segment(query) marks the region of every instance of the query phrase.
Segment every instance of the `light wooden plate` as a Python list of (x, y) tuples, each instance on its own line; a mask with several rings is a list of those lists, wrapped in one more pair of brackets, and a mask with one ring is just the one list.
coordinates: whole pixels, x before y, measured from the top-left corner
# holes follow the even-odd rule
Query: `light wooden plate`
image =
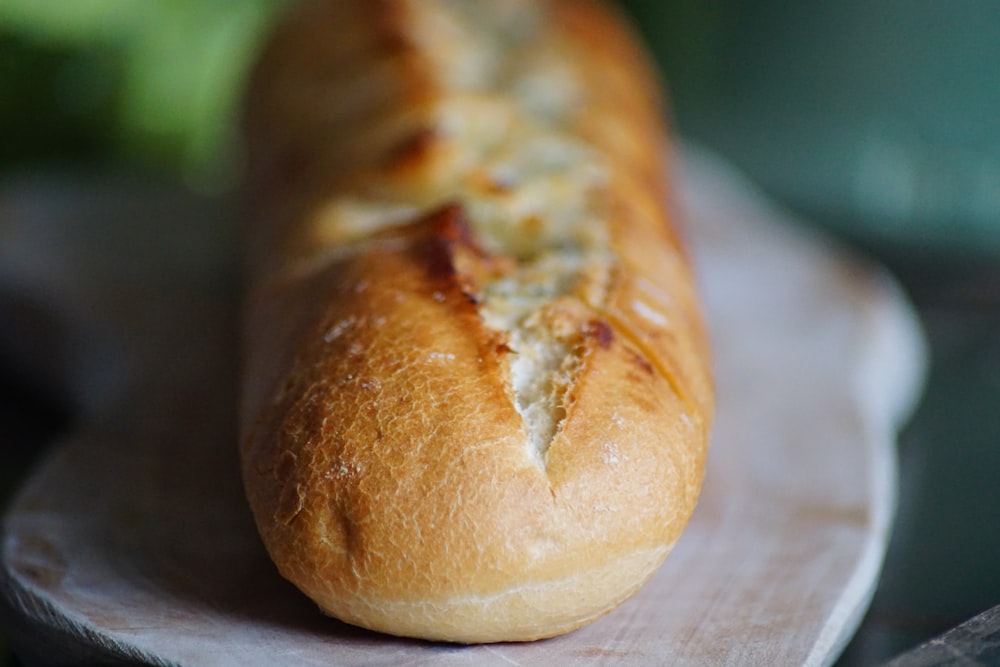
[(26, 656), (54, 664), (90, 660), (202, 666), (473, 664), (815, 665), (832, 662), (859, 622), (878, 577), (894, 507), (894, 431), (914, 401), (922, 373), (922, 339), (908, 306), (884, 273), (799, 230), (713, 158), (690, 150), (679, 173), (684, 206), (715, 344), (719, 408), (702, 501), (674, 553), (647, 586), (615, 612), (570, 635), (534, 643), (463, 647), (394, 638), (356, 629), (321, 616), (309, 601), (278, 577), (259, 544), (241, 495), (234, 430), (236, 292), (233, 231), (213, 204), (138, 184), (24, 183), (9, 187), (0, 204), (0, 285), (21, 291), (55, 313), (68, 335), (58, 350), (33, 348), (36, 337), (16, 343), (40, 372), (68, 384), (85, 412), (77, 433), (54, 449), (28, 481), (5, 516), (2, 553), (3, 619), (15, 645)]

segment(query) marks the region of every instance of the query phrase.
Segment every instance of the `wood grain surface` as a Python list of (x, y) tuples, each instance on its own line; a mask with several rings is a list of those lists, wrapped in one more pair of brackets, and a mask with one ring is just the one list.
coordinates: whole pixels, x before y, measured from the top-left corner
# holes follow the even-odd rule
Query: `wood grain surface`
[(1000, 605), (983, 612), (943, 634), (930, 640), (890, 661), (885, 667), (984, 667), (1000, 664)]
[(353, 628), (321, 616), (310, 602), (277, 575), (257, 540), (240, 488), (235, 441), (235, 382), (236, 242), (226, 205), (139, 183), (27, 182), (0, 206), (0, 286), (21, 290), (57, 316), (65, 334), (58, 354), (22, 340), (24, 357), (68, 387), (86, 415), (75, 434), (52, 451), (15, 499), (4, 518), (2, 556), (3, 621), (17, 650), (34, 664), (133, 663), (176, 665), (493, 664), (819, 665), (831, 662), (855, 629), (875, 586), (890, 527), (895, 487), (894, 432), (916, 398), (923, 367), (922, 339), (908, 307), (886, 274), (799, 230), (713, 158), (689, 150), (680, 173), (687, 226), (702, 281), (716, 355), (719, 408), (704, 493), (694, 519), (667, 563), (638, 595), (602, 620), (566, 636), (535, 643), (462, 647), (394, 638)]

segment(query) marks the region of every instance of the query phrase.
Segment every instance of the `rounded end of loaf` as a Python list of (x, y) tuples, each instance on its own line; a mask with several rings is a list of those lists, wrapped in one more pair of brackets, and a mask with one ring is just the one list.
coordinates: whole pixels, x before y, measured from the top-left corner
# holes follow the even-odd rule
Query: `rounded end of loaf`
[[(422, 230), (367, 255), (335, 263), (286, 295), (268, 295), (290, 307), (281, 321), (300, 323), (292, 336), (298, 362), (275, 361), (294, 368), (262, 413), (243, 451), (245, 486), (262, 538), (280, 572), (329, 614), (350, 623), (392, 634), (458, 642), (525, 641), (567, 632), (613, 609), (637, 590), (668, 554), (694, 510), (703, 470), (709, 419), (635, 341), (635, 336), (597, 313), (568, 309), (554, 329), (568, 328), (578, 361), (573, 381), (560, 401), (558, 428), (543, 453), (534, 448), (509, 393), (510, 359), (517, 354), (480, 320), (459, 279), (449, 272), (429, 273), (440, 229)], [(250, 330), (268, 335), (264, 320)]]
[[(594, 410), (611, 388), (603, 384), (582, 390), (565, 421), (541, 467), (532, 456), (519, 429), (503, 433), (504, 411), (474, 400), (456, 402), (462, 418), (437, 424), (447, 446), (405, 429), (383, 433), (365, 451), (346, 456), (338, 442), (317, 442), (315, 452), (292, 455), (289, 449), (267, 455), (268, 463), (248, 456), (247, 486), (263, 540), (279, 571), (328, 614), (346, 622), (389, 634), (464, 643), (535, 640), (568, 632), (608, 612), (633, 595), (667, 557), (695, 507), (703, 469), (704, 434), (678, 399), (653, 423), (638, 410), (607, 404), (603, 414)], [(605, 376), (629, 362), (593, 361), (595, 375)], [(441, 416), (401, 413), (400, 421), (440, 420)], [(314, 462), (338, 448), (337, 463), (327, 466)], [(298, 456), (310, 460), (309, 468), (285, 469)], [(448, 450), (426, 461), (420, 447)], [(299, 425), (286, 423), (279, 428), (295, 431)], [(329, 413), (328, 424), (344, 412)], [(373, 448), (385, 450), (385, 456), (372, 455)], [(665, 425), (671, 412), (677, 421)]]
[(568, 633), (611, 611), (634, 594), (652, 574), (670, 549), (662, 549), (631, 555), (593, 570), (582, 572), (575, 570), (567, 579), (541, 582), (517, 583), (507, 590), (488, 594), (474, 594), (437, 599), (430, 597), (422, 600), (380, 599), (347, 600), (338, 594), (328, 596), (321, 580), (318, 587), (310, 589), (310, 596), (324, 612), (354, 625), (389, 634), (465, 644), (482, 643), (532, 641)]

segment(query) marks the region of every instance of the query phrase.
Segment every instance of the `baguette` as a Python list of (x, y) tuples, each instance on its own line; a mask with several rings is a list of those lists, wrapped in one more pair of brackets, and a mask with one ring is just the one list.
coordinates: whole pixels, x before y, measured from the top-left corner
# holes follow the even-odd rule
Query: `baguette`
[(688, 261), (670, 219), (660, 103), (651, 66), (621, 17), (597, 0), (309, 0), (294, 5), (278, 23), (250, 80), (244, 126), (247, 149), (247, 274), (241, 407), (241, 456), (246, 494), (264, 545), (279, 570), (325, 612), (345, 622), (397, 635), (466, 643), (540, 639), (569, 631), (613, 609), (637, 590), (667, 556), (693, 511), (699, 493), (714, 403), (708, 344)]

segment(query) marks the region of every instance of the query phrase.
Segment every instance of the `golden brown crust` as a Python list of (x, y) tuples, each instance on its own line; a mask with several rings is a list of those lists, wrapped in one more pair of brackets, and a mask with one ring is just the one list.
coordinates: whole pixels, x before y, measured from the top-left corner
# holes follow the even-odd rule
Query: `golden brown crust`
[(248, 100), (251, 214), (242, 424), (244, 485), (263, 540), (280, 571), (333, 616), (388, 633), (464, 642), (534, 639), (565, 632), (614, 608), (649, 577), (679, 536), (697, 501), (713, 404), (707, 346), (689, 268), (666, 213), (659, 112), (648, 66), (634, 39), (606, 7), (593, 1), (312, 0), (297, 7), (279, 27), (255, 75)]

